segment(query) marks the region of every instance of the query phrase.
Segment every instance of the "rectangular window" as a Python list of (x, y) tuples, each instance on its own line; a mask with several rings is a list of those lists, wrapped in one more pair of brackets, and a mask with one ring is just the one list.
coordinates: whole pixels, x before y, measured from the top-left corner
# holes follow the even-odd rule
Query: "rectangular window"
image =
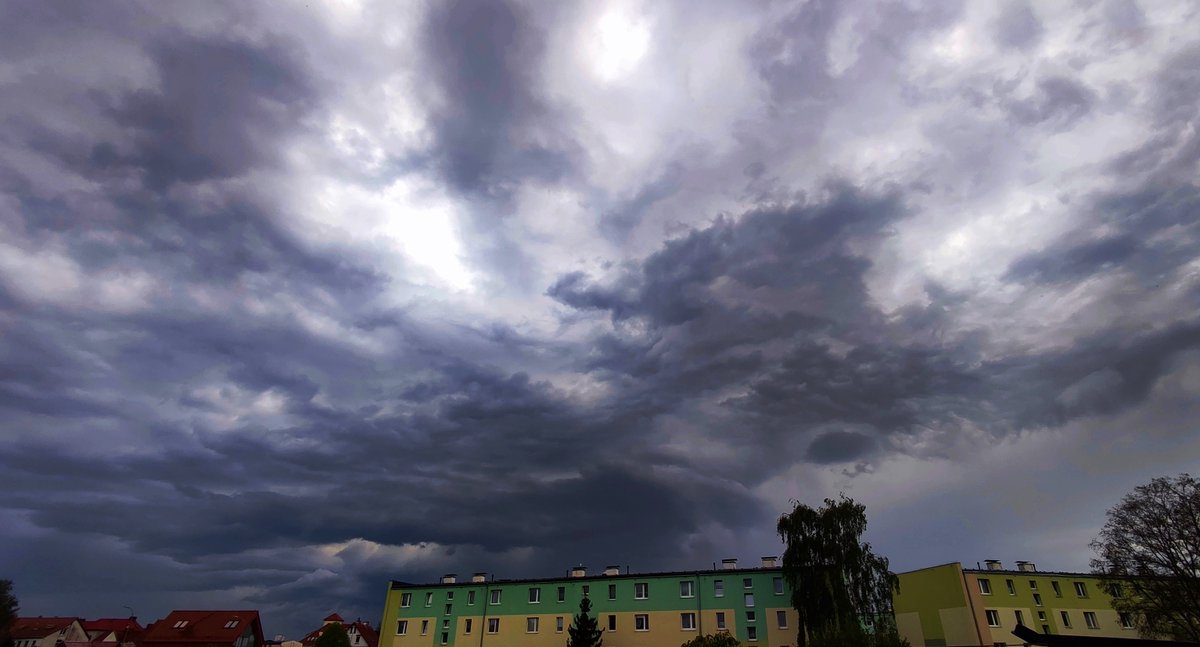
[(1024, 621), (1023, 614), (1021, 610), (1014, 610), (1015, 624), (1024, 626)]
[(467, 601), (468, 605), (474, 605), (476, 600), (476, 591), (472, 590), (468, 592), (468, 597)]
[(689, 598), (694, 597), (694, 593), (693, 582), (689, 580), (690, 581), (679, 581), (680, 598)]
[(1046, 619), (1046, 615), (1044, 611), (1038, 611), (1038, 620), (1044, 622)]
[(452, 611), (452, 604), (446, 604), (444, 608), (444, 615), (450, 615)]
[(745, 613), (746, 617), (746, 621), (749, 623), (756, 621), (756, 616), (754, 611), (746, 611)]
[(782, 577), (774, 577), (772, 581), (774, 594), (778, 595), (782, 595), (784, 592), (784, 581)]
[(1044, 624), (1040, 627), (1042, 627), (1042, 633), (1045, 634), (1049, 634), (1050, 630), (1049, 626), (1050, 625)]
[(725, 630), (726, 626), (725, 613), (723, 612), (716, 612), (716, 628), (719, 630)]
[(635, 599), (648, 599), (648, 583), (635, 583)]
[(450, 621), (449, 619), (444, 619), (442, 622), (442, 629), (444, 630), (448, 630)]
[(498, 589), (490, 590), (490, 604), (495, 605), (500, 604), (502, 591)]
[(999, 627), (1000, 623), (998, 611), (989, 609), (985, 611), (986, 619), (989, 627)]
[(1034, 593), (1033, 596), (1034, 601), (1036, 606), (1041, 606), (1043, 605), (1041, 595), (1037, 593)]
[(421, 635), (426, 635), (428, 632), (428, 620), (422, 620), (421, 623)]
[(491, 634), (495, 634), (499, 632), (500, 618), (489, 618), (488, 621), (487, 633)]
[(719, 579), (714, 580), (714, 597), (724, 597), (724, 591), (723, 580)]
[(411, 607), (412, 599), (412, 593), (403, 593), (401, 597), (401, 607)]
[(978, 583), (981, 595), (990, 595), (991, 593), (990, 581), (987, 579), (979, 579)]
[(617, 619), (616, 615), (611, 615), (611, 614), (607, 616), (608, 630), (611, 631), (615, 631), (616, 629)]
[(406, 635), (408, 628), (408, 620), (398, 620), (397, 624), (396, 633), (398, 635)]
[(617, 594), (617, 588), (615, 584), (609, 584), (608, 587), (608, 600), (616, 600)]
[(1127, 613), (1118, 613), (1118, 619), (1120, 624), (1123, 629), (1133, 629), (1133, 624), (1130, 615)]
[(1066, 628), (1070, 628), (1071, 626), (1070, 617), (1068, 611), (1060, 611), (1063, 626)]
[(752, 578), (744, 578), (743, 581), (743, 588), (744, 588), (748, 589), (753, 588), (753, 582)]
[(689, 612), (681, 613), (681, 630), (696, 630), (696, 617), (695, 613)]
[(565, 602), (565, 587), (560, 585), (557, 589), (557, 601), (561, 603), (561, 602)]
[(433, 597), (433, 593), (431, 592), (427, 592), (426, 595), (425, 602), (425, 606), (428, 606), (427, 607), (432, 605)]
[(1030, 579), (1029, 584), (1030, 589), (1034, 591), (1038, 590), (1038, 586), (1036, 581), (1035, 580), (1031, 580)]
[(451, 602), (454, 598), (454, 591), (448, 591), (447, 594), (446, 599)]
[(442, 632), (441, 635), (441, 644), (445, 646), (448, 642), (448, 632)]
[(1074, 582), (1074, 587), (1077, 597), (1084, 598), (1088, 597), (1086, 586), (1084, 582)]
[(745, 593), (744, 596), (744, 605), (747, 607), (754, 607), (754, 593)]
[(785, 629), (788, 627), (787, 618), (787, 612), (784, 610), (776, 610), (777, 624), (778, 629)]
[(1094, 612), (1086, 611), (1083, 614), (1085, 621), (1086, 626), (1090, 629), (1099, 629), (1096, 616)]
[(637, 614), (635, 617), (635, 631), (649, 631), (649, 618), (647, 614)]
[(1121, 585), (1117, 584), (1111, 584), (1109, 588), (1109, 592), (1112, 597), (1117, 598), (1121, 598), (1123, 593), (1122, 590)]
[(583, 585), (582, 588), (583, 595), (587, 596), (588, 595), (590, 594), (590, 585)]
[(469, 634), (472, 632), (473, 624), (473, 619), (467, 617), (464, 621), (464, 634)]
[(560, 616), (556, 618), (556, 633), (562, 633), (564, 630), (564, 617)]
[(527, 633), (537, 633), (539, 628), (539, 617), (527, 617)]
[(1015, 585), (1013, 580), (1007, 578), (1006, 585), (1009, 595), (1016, 595)]
[(757, 627), (746, 627), (747, 635), (747, 639), (750, 641), (757, 641)]
[(534, 603), (532, 604), (540, 603), (540, 587), (530, 587), (528, 595), (529, 603)]
[(1052, 581), (1051, 584), (1054, 593), (1056, 597), (1062, 597), (1062, 594), (1059, 583), (1058, 581)]

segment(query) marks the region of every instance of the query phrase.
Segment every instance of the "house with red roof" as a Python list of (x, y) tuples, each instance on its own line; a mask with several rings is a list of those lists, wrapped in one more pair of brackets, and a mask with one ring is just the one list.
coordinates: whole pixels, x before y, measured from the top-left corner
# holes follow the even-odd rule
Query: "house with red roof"
[(348, 636), (351, 647), (378, 647), (378, 632), (370, 624), (357, 619), (352, 623), (348, 623), (336, 612), (325, 618), (321, 627), (310, 632), (299, 641), (303, 647), (312, 647), (325, 630), (332, 624), (337, 623), (342, 625)]
[(137, 621), (136, 616), (127, 618), (103, 618), (92, 620), (82, 620), (81, 623), (90, 641), (94, 643), (112, 643), (140, 645), (144, 629)]
[(83, 641), (88, 641), (88, 636), (78, 618), (70, 617), (39, 617), (19, 617), (13, 623), (10, 635), (15, 647), (55, 647), (60, 643)]
[(174, 610), (166, 617), (148, 626), (143, 634), (141, 647), (263, 647), (264, 639), (258, 610)]

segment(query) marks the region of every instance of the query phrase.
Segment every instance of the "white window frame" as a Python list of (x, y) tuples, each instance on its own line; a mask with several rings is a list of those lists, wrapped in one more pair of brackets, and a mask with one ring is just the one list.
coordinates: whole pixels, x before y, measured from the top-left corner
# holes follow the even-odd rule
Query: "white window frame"
[(747, 623), (751, 623), (756, 622), (756, 614), (754, 610), (747, 610), (745, 613)]
[(535, 634), (539, 632), (540, 626), (539, 617), (536, 616), (526, 617), (527, 624), (526, 629), (526, 634)]
[(744, 593), (744, 606), (748, 608), (755, 606), (754, 593)]
[(1014, 596), (1016, 595), (1015, 582), (1011, 579), (1006, 579), (1006, 585), (1009, 595)]
[(1014, 616), (1015, 624), (1020, 625), (1024, 625), (1024, 621), (1023, 614), (1022, 610), (1014, 610)]
[(985, 612), (986, 621), (989, 627), (1000, 627), (1000, 620), (998, 610), (988, 609)]
[(1095, 613), (1091, 611), (1084, 611), (1083, 614), (1086, 626), (1090, 629), (1099, 629), (1098, 621)]
[(635, 592), (634, 599), (644, 600), (648, 598), (648, 582), (639, 582), (635, 584)]
[(774, 577), (772, 581), (773, 591), (775, 595), (783, 595), (785, 592), (784, 580), (783, 577)]
[(1051, 583), (1052, 589), (1056, 597), (1062, 597), (1062, 593), (1060, 585), (1058, 581), (1052, 581)]
[(396, 631), (396, 635), (407, 635), (408, 624), (408, 620), (399, 619), (397, 622)]
[(470, 590), (468, 593), (468, 597), (467, 602), (468, 606), (474, 605), (476, 600), (476, 591)]
[(718, 630), (726, 630), (727, 628), (725, 614), (724, 612), (716, 612), (716, 624)]
[(714, 587), (714, 597), (724, 597), (724, 583), (722, 579), (717, 579), (713, 581)]
[(748, 641), (758, 641), (757, 627), (750, 626), (746, 628)]
[(557, 586), (557, 602), (561, 603), (565, 602), (566, 596), (566, 586)]
[(1074, 587), (1075, 591), (1077, 597), (1083, 598), (1087, 598), (1088, 596), (1086, 584), (1083, 582), (1073, 582)]
[(449, 632), (445, 631), (442, 631), (440, 637), (441, 638), (440, 643), (442, 645), (448, 644), (449, 638)]
[(635, 631), (642, 632), (649, 631), (649, 618), (648, 614), (635, 614)]
[(788, 627), (787, 614), (786, 610), (777, 610), (776, 614), (777, 624), (777, 628), (782, 629), (787, 629)]
[(452, 603), (448, 603), (444, 605), (444, 614), (442, 615), (451, 615), (452, 611)]
[(486, 633), (491, 634), (495, 634), (499, 633), (500, 618), (493, 617), (488, 619), (488, 624), (486, 629)]
[(681, 631), (696, 631), (697, 627), (696, 618), (696, 614), (693, 612), (681, 612)]
[(981, 595), (991, 595), (992, 593), (990, 584), (990, 580), (981, 577), (978, 581), (978, 585)]
[(556, 619), (556, 626), (555, 633), (562, 633), (564, 630), (564, 617), (559, 615)]
[(530, 587), (529, 590), (529, 600), (528, 600), (530, 604), (540, 604), (540, 599), (541, 587)]
[(428, 635), (428, 620), (421, 620), (421, 631), (420, 635)]
[(500, 604), (501, 600), (502, 589), (491, 589), (489, 596), (489, 605), (496, 605)]
[(1038, 590), (1037, 580), (1029, 580), (1029, 585), (1031, 590), (1036, 591)]
[(691, 598), (695, 597), (694, 581), (690, 580), (681, 580), (679, 582), (680, 598)]
[(1060, 618), (1065, 629), (1066, 628), (1070, 628), (1072, 627), (1068, 611), (1062, 610), (1064, 611), (1060, 611)]
[(608, 631), (616, 631), (617, 620), (617, 616), (614, 614), (608, 614), (607, 619), (607, 623)]
[(443, 619), (441, 627), (441, 630), (445, 631), (450, 629), (449, 628), (450, 619), (446, 618), (448, 619)]
[(608, 584), (608, 600), (612, 601), (617, 599), (617, 588), (616, 584)]
[(401, 594), (401, 607), (406, 608), (411, 607), (412, 601), (412, 592), (407, 592)]
[(743, 589), (753, 589), (753, 578), (743, 578)]
[(431, 606), (433, 601), (433, 592), (427, 592), (426, 595), (425, 604), (426, 608)]
[(1134, 625), (1130, 614), (1126, 613), (1118, 613), (1118, 621), (1122, 629), (1133, 629)]
[(473, 627), (473, 618), (464, 618), (464, 635), (470, 635), (472, 631)]

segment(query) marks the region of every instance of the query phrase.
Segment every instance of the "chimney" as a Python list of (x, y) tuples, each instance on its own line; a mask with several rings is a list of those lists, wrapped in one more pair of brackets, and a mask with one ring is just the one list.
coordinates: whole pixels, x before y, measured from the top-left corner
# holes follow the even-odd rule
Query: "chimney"
[(473, 574), (471, 581), (474, 583), (481, 583), (486, 581), (486, 572), (477, 572)]
[(1036, 572), (1036, 567), (1034, 563), (1026, 561), (1017, 561), (1016, 563), (1019, 571), (1026, 572)]
[(777, 556), (765, 556), (761, 558), (761, 568), (775, 568), (777, 565)]
[(443, 575), (441, 579), (441, 583), (446, 584), (451, 584), (456, 582), (456, 574), (450, 573), (452, 574), (447, 574)]
[(721, 566), (722, 570), (732, 570), (737, 569), (737, 558), (728, 558), (726, 559), (722, 559), (722, 564)]
[(574, 567), (570, 570), (570, 578), (581, 578), (586, 576), (586, 566), (581, 565)]
[(619, 575), (620, 571), (619, 565), (609, 565), (611, 566), (606, 566), (603, 572), (604, 576), (612, 576)]
[(985, 564), (988, 571), (989, 570), (996, 571), (1003, 570), (1002, 564), (1000, 560), (985, 560)]

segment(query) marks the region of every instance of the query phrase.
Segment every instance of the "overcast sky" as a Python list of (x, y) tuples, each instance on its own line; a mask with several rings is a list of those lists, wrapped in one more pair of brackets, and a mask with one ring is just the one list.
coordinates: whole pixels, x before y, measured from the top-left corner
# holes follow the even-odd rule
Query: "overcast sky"
[(260, 608), (267, 632), (297, 637), (332, 611), (379, 622), (387, 580), (430, 581), (442, 573), (553, 576), (576, 564), (663, 571), (780, 553), (774, 521), (795, 500), (813, 504), (842, 491), (868, 505), (869, 539), (898, 571), (951, 561), (1032, 559), (1043, 569), (1086, 570), (1091, 540), (1120, 495), (1155, 476), (1197, 471), (1200, 442), (1200, 6), (1190, 0), (1021, 2), (482, 2), (0, 2), (0, 576), (13, 579), (25, 614), (160, 617), (173, 608)]

